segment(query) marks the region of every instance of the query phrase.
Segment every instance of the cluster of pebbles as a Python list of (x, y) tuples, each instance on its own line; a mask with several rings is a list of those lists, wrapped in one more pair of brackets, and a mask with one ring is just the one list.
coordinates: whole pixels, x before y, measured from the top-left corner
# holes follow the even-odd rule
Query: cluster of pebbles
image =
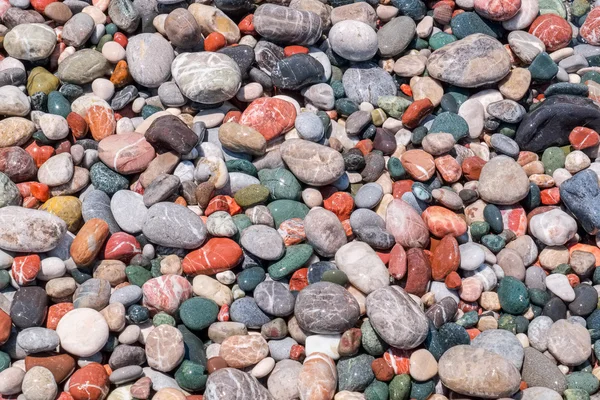
[(465, 400), (469, 399), (600, 400), (600, 353), (600, 1), (520, 0), (278, 0), (264, 2), (247, 0), (0, 0), (0, 400)]

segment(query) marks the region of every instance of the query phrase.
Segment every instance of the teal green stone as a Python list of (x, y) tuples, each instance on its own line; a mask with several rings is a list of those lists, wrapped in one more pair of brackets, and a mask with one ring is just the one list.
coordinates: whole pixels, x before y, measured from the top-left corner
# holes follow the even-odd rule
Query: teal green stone
[(256, 177), (258, 176), (258, 171), (254, 165), (250, 161), (241, 159), (232, 160), (226, 161), (226, 166), (229, 173), (234, 172), (239, 172)]
[(47, 104), (48, 96), (43, 92), (35, 92), (37, 93), (33, 93), (30, 97), (31, 103), (31, 109), (35, 111), (38, 111), (47, 112)]
[(59, 92), (60, 93), (70, 102), (72, 102), (76, 99), (82, 96), (83, 96), (84, 92), (82, 87), (78, 85), (72, 84), (67, 84), (69, 83), (65, 84), (64, 84), (60, 87)]
[(162, 276), (162, 274), (160, 270), (160, 261), (161, 261), (163, 257), (162, 257), (152, 260), (151, 261), (151, 266), (150, 271), (153, 277), (155, 278), (161, 276)]
[(484, 235), (481, 239), (481, 243), (491, 251), (495, 254), (504, 248), (506, 244), (506, 242), (501, 236), (492, 234), (487, 234), (489, 235)]
[(456, 101), (459, 108), (471, 95), (471, 94), (468, 89), (455, 86), (448, 86), (447, 91), (446, 93), (454, 97)]
[(9, 354), (8, 354), (4, 352), (0, 351), (0, 372), (10, 367), (11, 361)]
[(527, 320), (524, 316), (520, 315), (515, 318), (516, 330), (517, 334), (520, 333), (526, 333), (528, 329), (529, 324), (529, 320)]
[(355, 112), (359, 110), (358, 104), (352, 100), (345, 98), (341, 98), (335, 101), (335, 108), (338, 114), (342, 116), (348, 116)]
[(307, 206), (301, 202), (290, 200), (277, 200), (268, 204), (267, 206), (270, 212), (274, 219), (275, 224), (275, 228), (278, 228), (283, 221), (293, 218), (298, 218), (303, 219), (307, 214), (309, 210)]
[(485, 221), (490, 225), (490, 229), (493, 233), (498, 234), (504, 230), (504, 226), (501, 213), (497, 206), (491, 204), (487, 204), (484, 208), (483, 214)]
[(389, 390), (388, 386), (385, 382), (379, 381), (375, 379), (370, 385), (366, 388), (364, 393), (366, 400), (388, 400), (389, 396)]
[(587, 97), (589, 93), (589, 89), (586, 85), (579, 83), (560, 82), (551, 85), (545, 90), (544, 95), (546, 98), (555, 95), (559, 95), (563, 94)]
[(562, 263), (555, 268), (551, 271), (551, 274), (557, 274), (568, 275), (566, 274), (572, 273), (572, 271), (569, 265), (570, 264)]
[(377, 103), (378, 107), (384, 110), (388, 116), (395, 118), (401, 118), (406, 109), (412, 104), (412, 101), (403, 97), (399, 96), (379, 96)]
[(74, 269), (70, 271), (71, 275), (78, 284), (81, 284), (88, 280), (92, 278), (91, 271), (85, 271), (78, 269)]
[(530, 189), (525, 199), (523, 199), (522, 204), (527, 210), (531, 210), (537, 207), (541, 204), (541, 192), (538, 186), (533, 183), (530, 183)]
[(506, 312), (515, 315), (519, 315), (525, 312), (530, 303), (527, 289), (524, 283), (514, 277), (506, 276), (500, 282), (497, 291), (501, 308)]
[(589, 400), (590, 396), (585, 390), (581, 389), (567, 389), (563, 394), (565, 400)]
[(342, 391), (346, 390), (351, 391), (364, 391), (369, 384), (374, 380), (374, 374), (370, 364), (376, 359), (372, 356), (367, 354), (361, 354), (356, 356), (340, 359), (337, 364), (338, 384), (338, 391)]
[(410, 398), (416, 400), (425, 400), (429, 398), (435, 391), (435, 380), (429, 380), (422, 382), (413, 381), (411, 387)]
[(600, 54), (592, 56), (586, 58), (587, 62), (588, 62), (589, 66), (595, 67), (600, 66)]
[(536, 288), (529, 288), (528, 290), (530, 301), (533, 304), (542, 307), (551, 299), (551, 294), (547, 291)]
[(433, 200), (432, 195), (432, 194), (429, 189), (426, 185), (420, 182), (416, 182), (412, 185), (411, 190), (414, 196), (419, 200), (429, 203)]
[(143, 119), (146, 119), (152, 115), (158, 112), (162, 111), (162, 109), (158, 107), (146, 104), (146, 105), (143, 106), (141, 114)]
[(45, 145), (53, 145), (54, 141), (50, 139), (47, 138), (41, 130), (39, 130), (33, 133), (32, 137), (33, 139), (40, 144)]
[(499, 125), (498, 130), (498, 132), (510, 138), (514, 138), (516, 135), (516, 131), (518, 127), (517, 125), (503, 122)]
[(324, 128), (324, 133), (325, 131), (327, 135), (327, 133), (331, 127), (331, 118), (323, 111), (318, 111), (316, 115), (319, 117), (322, 123)]
[(174, 318), (170, 315), (164, 312), (159, 312), (153, 317), (152, 321), (154, 326), (165, 325), (176, 326), (176, 322)]
[(498, 329), (501, 329), (509, 331), (515, 334), (517, 333), (516, 324), (516, 317), (510, 314), (502, 314), (498, 320)]
[(206, 328), (216, 321), (219, 310), (219, 306), (212, 300), (198, 297), (194, 297), (183, 302), (180, 307), (179, 312), (181, 320), (185, 326), (191, 330), (196, 330), (198, 331)]
[(335, 99), (340, 99), (344, 98), (345, 94), (345, 92), (342, 81), (340, 80), (335, 80), (330, 83), (331, 88), (332, 87)]
[(402, 164), (399, 158), (391, 156), (388, 161), (387, 168), (389, 173), (392, 180), (399, 180), (404, 178), (408, 175)]
[(543, 153), (541, 160), (544, 165), (544, 170), (545, 174), (552, 175), (555, 170), (559, 168), (564, 168), (565, 164), (566, 156), (562, 149), (558, 147), (548, 147)]
[(145, 322), (149, 319), (150, 315), (149, 309), (143, 306), (136, 304), (134, 304), (127, 309), (127, 318), (135, 324), (140, 324)]
[(424, 39), (415, 36), (409, 44), (409, 48), (419, 50), (426, 49), (429, 47), (429, 43)]
[(529, 67), (529, 70), (531, 74), (532, 80), (537, 81), (548, 81), (555, 77), (558, 72), (558, 66), (550, 57), (547, 52), (542, 52), (535, 58)]
[(373, 140), (375, 136), (377, 131), (377, 127), (373, 124), (369, 124), (367, 128), (363, 131), (362, 135), (362, 139), (368, 139)]
[(457, 324), (462, 326), (467, 329), (474, 327), (478, 322), (479, 318), (478, 313), (475, 311), (470, 311), (466, 313), (456, 321)]
[(390, 383), (389, 388), (389, 400), (409, 400), (411, 389), (411, 377), (407, 374), (401, 374), (394, 377)]
[(450, 26), (451, 26), (453, 35), (460, 39), (462, 39), (472, 34), (479, 33), (487, 35), (497, 39), (501, 36), (498, 33), (498, 28), (494, 29), (491, 23), (486, 23), (479, 15), (474, 12), (464, 12), (457, 15), (451, 19)]
[(470, 225), (471, 233), (471, 234), (473, 241), (478, 242), (482, 239), (481, 238), (489, 233), (490, 227), (488, 223), (484, 221), (475, 221)]
[(585, 391), (590, 395), (598, 391), (600, 384), (599, 380), (592, 374), (588, 372), (573, 372), (566, 376), (568, 388), (571, 389), (581, 389)]
[(542, 307), (535, 305), (532, 304), (530, 307), (534, 317), (535, 318), (542, 315), (543, 309)]
[(600, 284), (600, 268), (595, 268), (594, 271), (592, 278), (592, 281), (594, 285), (596, 285)]
[(588, 373), (592, 373), (593, 369), (594, 369), (594, 365), (592, 365), (588, 359), (581, 364), (577, 366), (574, 367), (574, 371)]
[(113, 35), (109, 34), (104, 34), (100, 39), (97, 45), (96, 44), (96, 49), (98, 52), (102, 52), (102, 49), (104, 45), (105, 44), (113, 39)]
[(457, 114), (449, 112), (444, 112), (436, 116), (430, 129), (428, 133), (437, 133), (441, 132), (450, 133), (454, 138), (456, 142), (468, 135), (469, 129), (467, 122), (462, 117)]
[(232, 238), (234, 241), (239, 242), (240, 236), (243, 230), (252, 225), (252, 222), (249, 217), (244, 214), (237, 214), (232, 217), (233, 221), (236, 226), (238, 230), (238, 231)]
[(265, 271), (260, 267), (252, 267), (242, 271), (237, 277), (237, 281), (239, 288), (245, 292), (251, 292), (255, 289), (257, 285), (264, 281), (266, 277)]
[(460, 345), (470, 345), (470, 338), (465, 328), (457, 323), (450, 322), (441, 326), (439, 330), (436, 331), (434, 327), (430, 327), (430, 332), (425, 342), (425, 346), (438, 361), (442, 355), (451, 348)]
[(152, 275), (150, 271), (140, 266), (131, 265), (126, 267), (125, 272), (128, 279), (129, 283), (141, 287), (148, 280), (152, 279)]
[(344, 285), (348, 284), (349, 280), (347, 276), (343, 271), (339, 270), (329, 270), (324, 272), (322, 276), (321, 281), (325, 281), (333, 283), (335, 283), (341, 286), (346, 286)]
[(59, 115), (65, 118), (68, 116), (71, 111), (71, 106), (69, 102), (60, 92), (56, 91), (51, 91), (48, 96), (48, 101), (47, 105), (49, 114)]
[(103, 352), (107, 352), (109, 353), (114, 351), (114, 350), (119, 344), (117, 337), (112, 333), (110, 333), (107, 341), (103, 348), (100, 350)]
[(572, 6), (572, 14), (577, 17), (580, 17), (586, 14), (590, 9), (590, 4), (589, 0), (574, 0), (571, 6)]
[(184, 355), (184, 359), (188, 360), (206, 367), (207, 360), (205, 351), (204, 344), (201, 339), (197, 336), (184, 325), (181, 324), (176, 327), (182, 334), (184, 343), (184, 347), (185, 351)]
[(90, 168), (90, 179), (95, 188), (95, 189), (103, 191), (110, 196), (114, 195), (117, 191), (127, 189), (129, 185), (128, 179), (121, 175), (113, 171), (101, 162), (97, 162)]
[(106, 25), (105, 30), (107, 34), (114, 35), (118, 30), (118, 26), (113, 23), (111, 23)]
[(432, 50), (436, 50), (446, 45), (459, 40), (454, 35), (443, 32), (437, 32), (429, 38), (429, 44)]
[(600, 72), (594, 71), (588, 71), (590, 72), (586, 72), (582, 77), (580, 81), (585, 83), (586, 81), (590, 80), (600, 84)]
[(420, 126), (414, 129), (413, 129), (411, 137), (411, 142), (416, 145), (421, 145), (422, 142), (425, 137), (428, 133), (428, 129), (424, 126)]
[(271, 278), (277, 280), (285, 277), (291, 274), (300, 268), (309, 260), (313, 253), (313, 247), (307, 244), (298, 244), (286, 247), (286, 251), (284, 257), (275, 263), (269, 266), (268, 270)]
[(563, 18), (567, 17), (565, 6), (561, 0), (539, 0), (539, 11), (540, 15), (549, 14), (554, 14), (558, 15)]
[(175, 373), (175, 379), (178, 385), (185, 390), (192, 392), (200, 391), (204, 389), (208, 377), (205, 373), (205, 369), (203, 365), (188, 360), (184, 360)]
[(10, 274), (8, 270), (0, 270), (0, 290), (4, 289), (5, 288), (10, 284), (11, 280)]
[(294, 175), (289, 170), (282, 168), (277, 168), (275, 169), (261, 169), (258, 173), (258, 177), (262, 185), (266, 187), (269, 191), (271, 200), (281, 200), (285, 199), (290, 200), (300, 200), (301, 198), (302, 187)]
[(266, 202), (269, 196), (269, 189), (264, 186), (260, 184), (252, 184), (241, 189), (236, 192), (234, 196), (234, 200), (238, 203), (238, 205), (244, 208), (252, 207)]
[(447, 93), (442, 96), (440, 106), (443, 111), (445, 111), (453, 113), (458, 113), (458, 104), (454, 96), (453, 96), (449, 93)]
[(367, 353), (373, 356), (378, 357), (384, 354), (390, 346), (379, 336), (370, 323), (368, 319), (362, 323), (361, 327), (362, 339), (361, 337), (362, 346)]

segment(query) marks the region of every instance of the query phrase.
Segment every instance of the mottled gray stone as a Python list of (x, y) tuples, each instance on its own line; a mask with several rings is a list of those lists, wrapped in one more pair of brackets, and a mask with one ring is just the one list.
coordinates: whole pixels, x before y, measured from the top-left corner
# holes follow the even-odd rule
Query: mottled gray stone
[(375, 64), (371, 62), (361, 62), (353, 65), (346, 70), (342, 78), (343, 86), (347, 97), (359, 104), (363, 102), (368, 102), (376, 106), (380, 96), (395, 96), (397, 93), (397, 85), (391, 75)]
[(54, 249), (67, 231), (66, 223), (58, 217), (45, 211), (23, 208), (15, 206), (8, 206), (0, 209), (0, 224), (3, 228), (0, 231), (0, 249), (11, 251), (24, 252), (28, 253), (33, 252), (45, 252)]
[(318, 15), (312, 12), (298, 10), (274, 4), (263, 4), (255, 10), (253, 23), (256, 31), (264, 38), (275, 43), (303, 45), (311, 45), (315, 43), (320, 39), (322, 31), (322, 22)]
[(280, 147), (281, 157), (288, 167), (300, 181), (313, 186), (323, 186), (333, 183), (343, 175), (345, 171), (345, 166), (343, 158), (340, 153), (329, 147), (301, 139), (292, 139), (284, 142)]
[(205, 226), (201, 219), (192, 211), (185, 207), (172, 203), (163, 202), (153, 205), (149, 210), (144, 223), (143, 230), (144, 235), (153, 243), (164, 246), (187, 249), (195, 249), (201, 246), (204, 242), (207, 235), (207, 231)]
[(91, 83), (94, 79), (103, 77), (110, 70), (110, 64), (100, 52), (92, 49), (84, 49), (78, 51), (64, 59), (59, 65), (57, 75), (60, 80), (64, 82), (80, 85)]
[(127, 61), (131, 75), (136, 82), (144, 86), (152, 88), (158, 87), (169, 78), (171, 71), (171, 64), (174, 59), (174, 52), (169, 42), (160, 35), (145, 33), (131, 37), (128, 43), (126, 51)]
[(211, 373), (208, 378), (204, 395), (204, 400), (244, 400), (248, 399), (259, 400), (274, 400), (273, 396), (253, 377), (249, 374), (239, 370), (231, 368), (224, 368)]
[(49, 351), (53, 351), (58, 347), (60, 340), (56, 331), (50, 329), (39, 327), (26, 328), (17, 335), (17, 345), (21, 347), (27, 354), (31, 354)]
[(263, 281), (255, 287), (253, 296), (259, 308), (265, 312), (274, 316), (283, 317), (290, 315), (294, 311), (295, 297), (283, 283), (274, 281)]
[(471, 343), (472, 346), (486, 349), (501, 356), (509, 361), (519, 370), (521, 369), (524, 355), (522, 345), (513, 333), (502, 329), (494, 329), (490, 330), (486, 330), (476, 337)]
[(259, 258), (265, 260), (278, 260), (284, 255), (285, 251), (283, 240), (277, 231), (273, 228), (263, 225), (252, 225), (244, 230), (242, 233), (240, 243), (244, 249)]
[(564, 375), (552, 361), (551, 359), (532, 347), (528, 347), (524, 349), (524, 359), (522, 371), (522, 379), (530, 387), (545, 387), (553, 390), (561, 394), (567, 389), (567, 383)]

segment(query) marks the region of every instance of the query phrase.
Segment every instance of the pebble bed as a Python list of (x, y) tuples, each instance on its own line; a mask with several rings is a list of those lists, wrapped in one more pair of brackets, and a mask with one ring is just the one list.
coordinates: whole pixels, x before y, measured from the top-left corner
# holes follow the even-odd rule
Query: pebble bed
[(285, 0), (261, 1), (241, 0), (0, 0), (0, 400), (562, 400), (600, 400), (600, 0)]

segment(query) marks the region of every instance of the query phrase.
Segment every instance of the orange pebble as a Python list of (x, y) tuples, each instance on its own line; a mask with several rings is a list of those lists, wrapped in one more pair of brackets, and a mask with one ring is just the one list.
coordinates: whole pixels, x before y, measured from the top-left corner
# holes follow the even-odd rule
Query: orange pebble
[(347, 220), (341, 221), (345, 232), (345, 234), (349, 242), (353, 237), (353, 231), (350, 224), (350, 220), (348, 218)]
[(522, 391), (528, 388), (528, 386), (526, 382), (525, 381), (521, 381), (519, 389), (520, 390)]
[(289, 282), (289, 290), (294, 291), (301, 291), (304, 287), (308, 286), (308, 277), (307, 279), (308, 272), (308, 268), (301, 268), (294, 272)]
[(413, 94), (410, 85), (406, 84), (402, 84), (400, 87), (400, 90), (406, 95), (412, 97)]
[(48, 185), (42, 183), (36, 182), (31, 182), (30, 187), (30, 191), (32, 196), (33, 196), (40, 201), (43, 202), (47, 201), (50, 197), (50, 190), (48, 186)]
[(253, 19), (254, 15), (250, 14), (245, 17), (239, 22), (238, 27), (239, 28), (241, 33), (247, 35), (255, 35), (256, 33), (253, 23)]
[(352, 197), (349, 193), (345, 192), (337, 192), (324, 200), (323, 204), (324, 208), (332, 212), (337, 216), (340, 221), (348, 220), (354, 208), (354, 201)]
[(471, 340), (475, 339), (481, 332), (476, 328), (471, 328), (466, 330)]
[(87, 123), (83, 117), (75, 112), (70, 112), (66, 119), (69, 127), (75, 139), (80, 139), (85, 137), (88, 131), (88, 127)]
[(368, 154), (372, 151), (373, 147), (373, 142), (369, 139), (363, 139), (356, 144), (355, 148), (359, 149), (363, 155), (367, 155)]
[(560, 203), (560, 195), (559, 188), (557, 187), (552, 187), (554, 188), (550, 188), (542, 190), (540, 194), (541, 199), (541, 203), (545, 205), (555, 205)]
[(231, 110), (225, 114), (224, 121), (223, 119), (223, 124), (229, 122), (234, 122), (239, 123), (242, 114), (240, 111), (236, 110)]
[(224, 35), (218, 32), (212, 32), (206, 37), (204, 41), (204, 45), (205, 51), (209, 51), (214, 52), (226, 46), (227, 43)]
[(122, 60), (117, 63), (111, 76), (110, 81), (118, 88), (125, 86), (128, 84), (133, 82), (133, 79), (129, 72), (128, 66), (126, 60)]
[(187, 203), (185, 199), (181, 196), (178, 196), (174, 202), (176, 204), (183, 205), (181, 206), (187, 207)]
[(395, 182), (394, 182), (392, 186), (392, 193), (393, 197), (398, 199), (401, 198), (404, 193), (411, 192), (412, 190), (412, 186), (415, 182), (411, 180), (400, 180)]
[(309, 49), (303, 46), (295, 45), (291, 45), (293, 46), (286, 46), (284, 49), (284, 56), (286, 57), (290, 57), (291, 55), (298, 54), (308, 54), (309, 50)]
[(574, 287), (580, 284), (580, 278), (575, 274), (567, 274), (567, 277), (571, 286)]
[(116, 32), (113, 37), (113, 41), (114, 41), (119, 44), (125, 49), (127, 47), (128, 41), (127, 37), (122, 33), (120, 32)]
[(460, 288), (462, 281), (459, 274), (457, 272), (453, 271), (446, 276), (445, 280), (445, 284), (447, 288), (452, 289), (456, 289)]

